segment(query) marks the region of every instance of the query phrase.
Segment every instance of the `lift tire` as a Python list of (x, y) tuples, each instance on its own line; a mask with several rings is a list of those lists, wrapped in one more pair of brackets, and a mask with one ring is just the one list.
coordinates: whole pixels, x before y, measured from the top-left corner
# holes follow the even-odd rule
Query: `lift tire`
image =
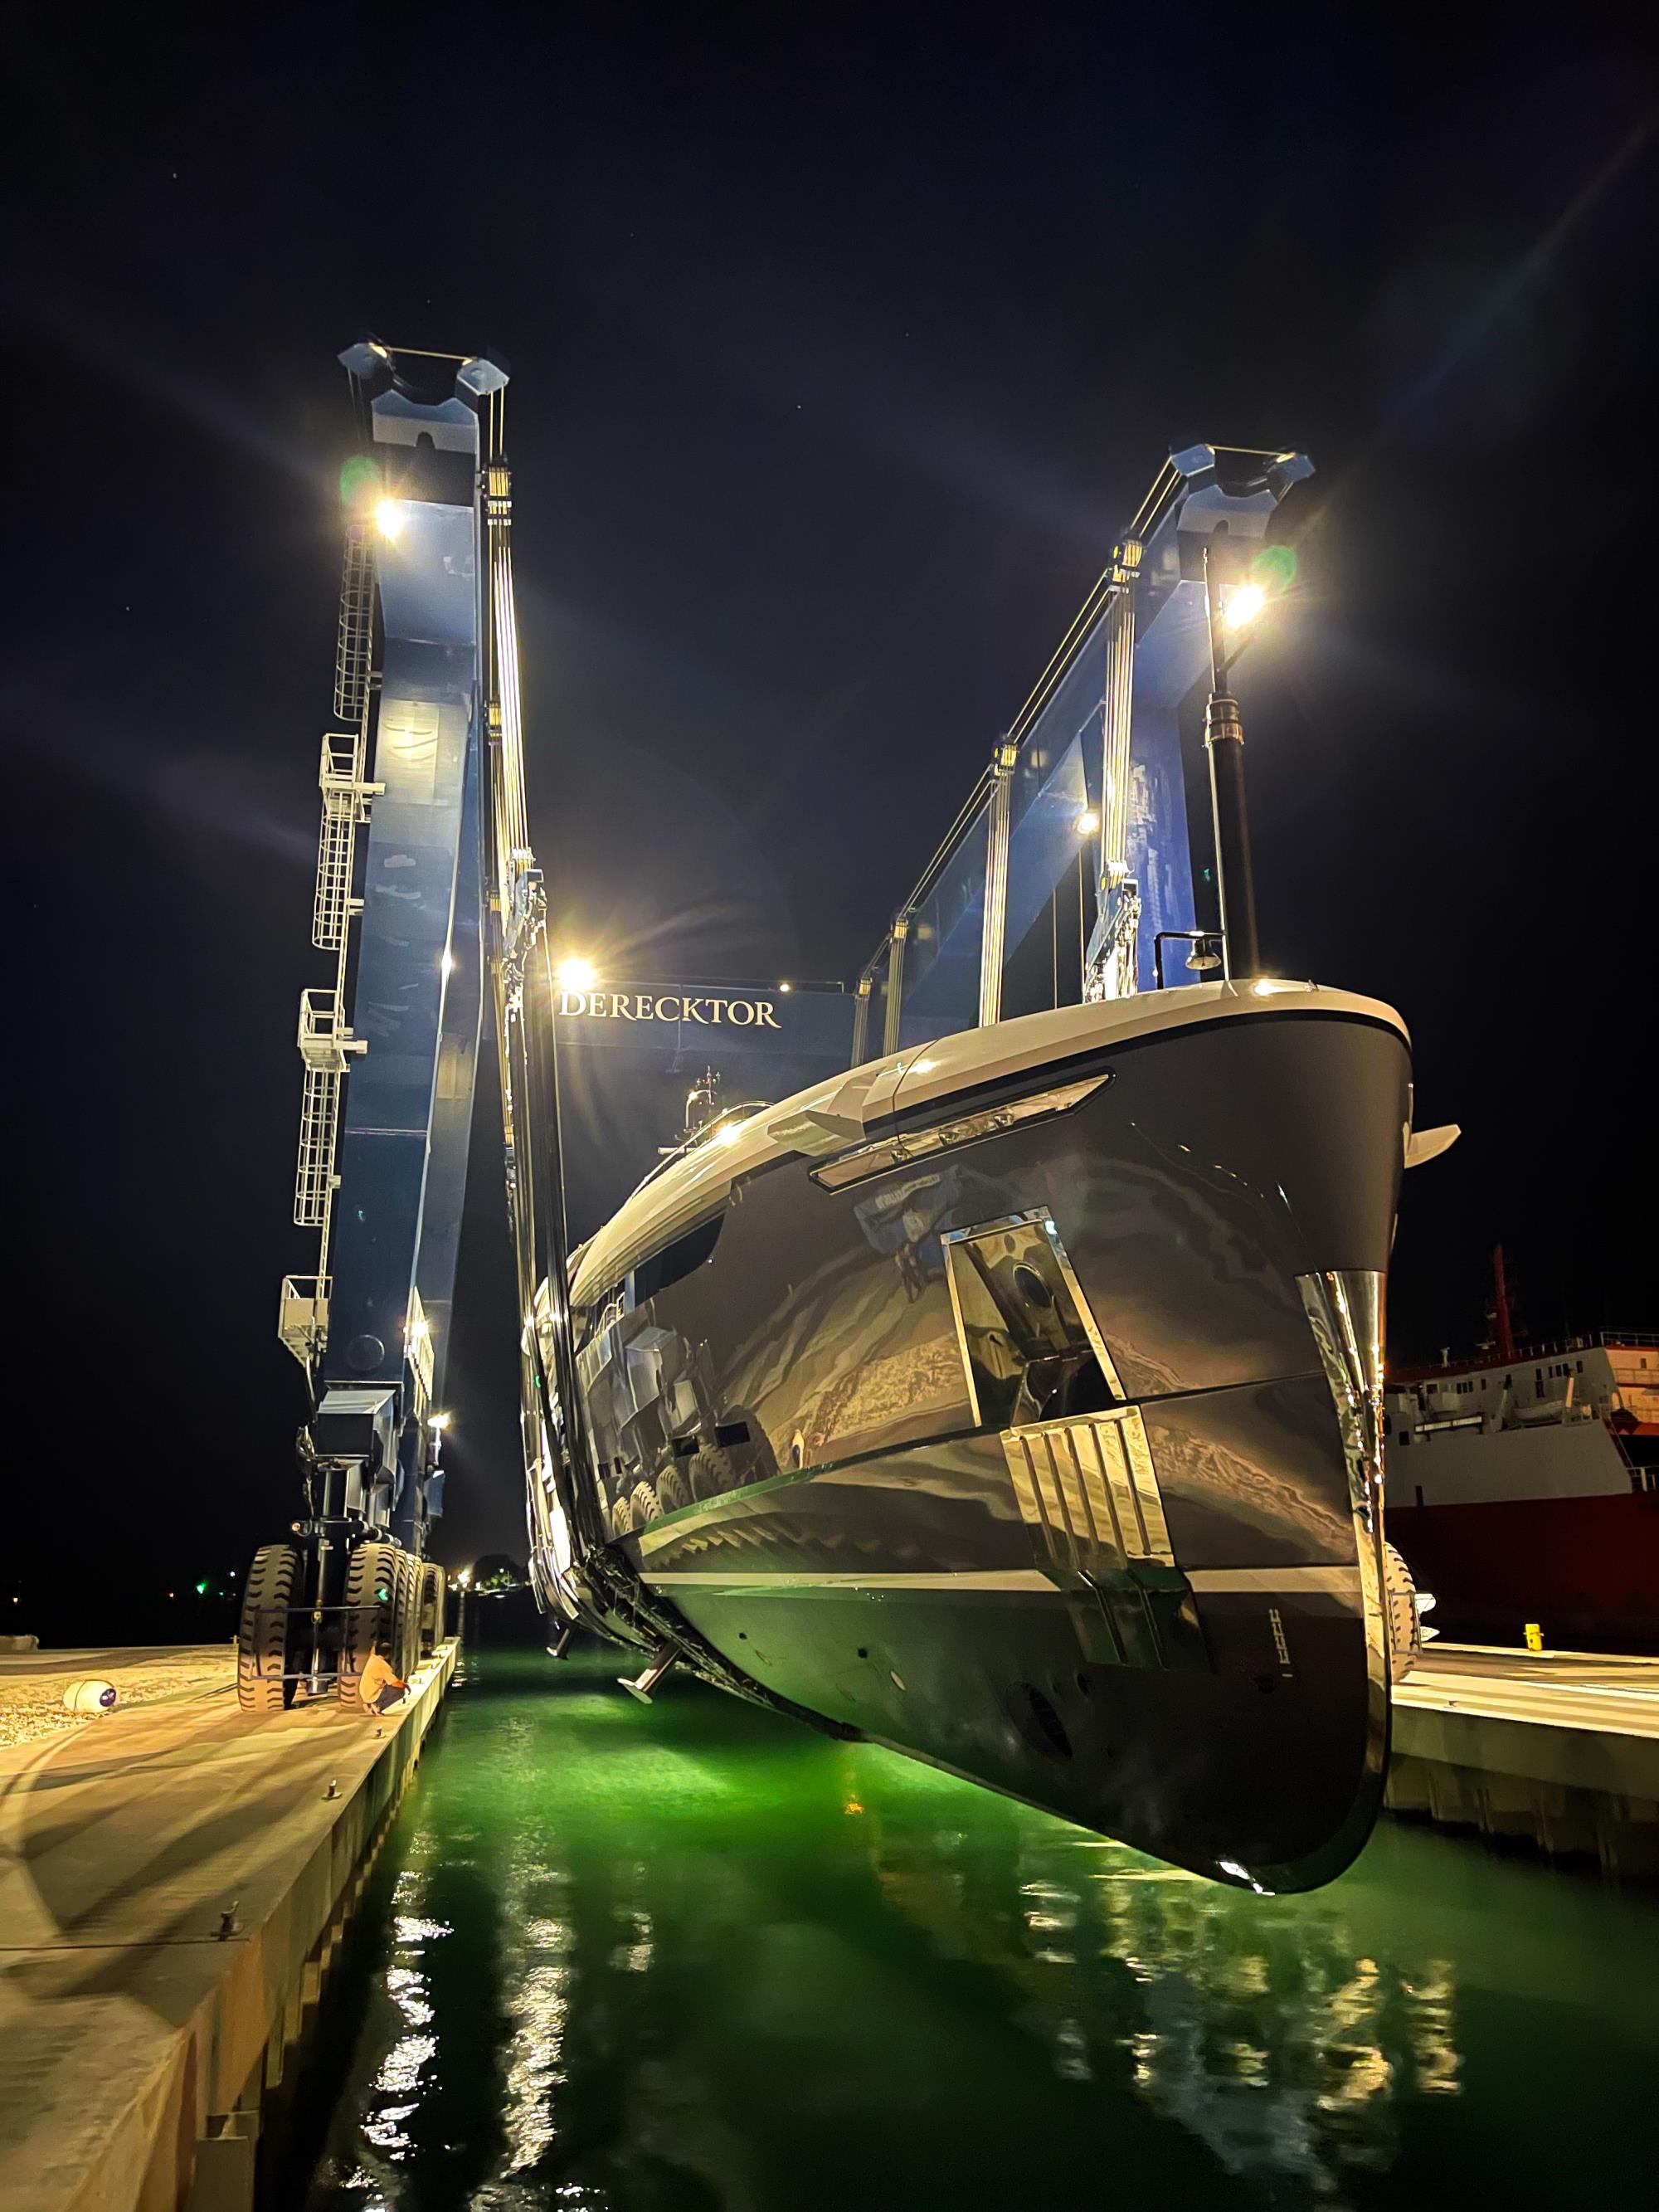
[(434, 1562), (422, 1562), (420, 1568), (419, 1655), (422, 1660), (432, 1656), (443, 1637), (445, 1624), (446, 1577), (442, 1566)]
[(393, 1650), (392, 1662), (399, 1677), (407, 1680), (419, 1665), (421, 1638), (422, 1562), (415, 1556), (400, 1549), (397, 1552), (398, 1574), (392, 1627)]
[(689, 1484), (694, 1499), (700, 1501), (726, 1495), (744, 1486), (749, 1477), (730, 1449), (702, 1442), (689, 1463)]
[(1409, 1565), (1395, 1546), (1383, 1541), (1383, 1607), (1389, 1633), (1392, 1679), (1399, 1682), (1408, 1675), (1421, 1656), (1422, 1640), (1415, 1583)]
[(618, 1540), (634, 1533), (635, 1526), (634, 1509), (630, 1498), (619, 1496), (612, 1504), (608, 1516), (612, 1540)]
[(636, 1533), (661, 1516), (662, 1510), (656, 1491), (650, 1483), (641, 1481), (635, 1486), (630, 1498), (634, 1528)]
[(357, 1545), (348, 1561), (343, 1593), (343, 1611), (337, 1617), (342, 1624), (337, 1674), (339, 1697), (343, 1705), (361, 1704), (361, 1678), (378, 1640), (392, 1642), (400, 1553), (396, 1545), (374, 1540)]
[(678, 1464), (670, 1464), (659, 1474), (656, 1481), (656, 1492), (661, 1511), (665, 1516), (681, 1510), (693, 1502), (690, 1481), (684, 1471)]
[(277, 1712), (292, 1703), (295, 1684), (285, 1680), (289, 1623), (289, 1607), (294, 1603), (300, 1577), (300, 1557), (295, 1547), (287, 1543), (262, 1546), (255, 1553), (245, 1586), (237, 1638), (237, 1685), (240, 1707), (248, 1712)]

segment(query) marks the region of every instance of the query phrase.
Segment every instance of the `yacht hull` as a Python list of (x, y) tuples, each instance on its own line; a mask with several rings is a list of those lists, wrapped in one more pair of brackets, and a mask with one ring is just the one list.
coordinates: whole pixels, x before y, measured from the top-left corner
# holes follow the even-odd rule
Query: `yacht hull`
[(759, 1690), (833, 1723), (1216, 1878), (1275, 1891), (1313, 1886), (1341, 1870), (1370, 1831), (1387, 1764), (1388, 1677), (1379, 1580), (1381, 1310), (1410, 1108), (1407, 1043), (1394, 1021), (1313, 1006), (1243, 1011), (1099, 1042), (870, 1120), (848, 1152), (782, 1150), (737, 1176), (710, 1218), (614, 1282), (577, 1276), (592, 1484), (612, 1544), (650, 1593)]

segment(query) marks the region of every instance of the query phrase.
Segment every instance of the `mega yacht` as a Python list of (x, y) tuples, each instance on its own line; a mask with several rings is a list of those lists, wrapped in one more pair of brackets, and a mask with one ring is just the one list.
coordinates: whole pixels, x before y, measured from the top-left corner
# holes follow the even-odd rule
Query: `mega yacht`
[[(1414, 1144), (1407, 1032), (1388, 1006), (1310, 983), (1254, 979), (1156, 990), (1002, 1020), (883, 1057), (781, 1103), (724, 1113), (656, 1170), (574, 1257), (569, 1301), (580, 1418), (559, 1416), (584, 1522), (665, 1634), (658, 1674), (677, 1650), (728, 1686), (1003, 1792), (1214, 1878), (1267, 1892), (1311, 1887), (1342, 1869), (1370, 1832), (1384, 1782), (1389, 1663), (1380, 1478), (1384, 1289), (1401, 1179)], [(592, 1570), (592, 1542), (572, 1544), (550, 1481), (531, 1483), (538, 1580), (556, 1593)]]

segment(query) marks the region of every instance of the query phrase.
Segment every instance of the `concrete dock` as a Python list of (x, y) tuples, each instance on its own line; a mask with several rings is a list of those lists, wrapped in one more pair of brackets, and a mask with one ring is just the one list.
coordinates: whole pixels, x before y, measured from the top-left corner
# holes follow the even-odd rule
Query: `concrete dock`
[(1610, 1874), (1659, 1876), (1659, 1660), (1566, 1652), (1545, 1653), (1436, 1642), (1394, 1695), (1393, 1753), (1386, 1801), (1390, 1810), (1493, 1836), (1528, 1838), (1551, 1856), (1594, 1856)]
[[(422, 1666), (402, 1710), (380, 1722), (329, 1699), (270, 1717), (243, 1716), (231, 1695), (195, 1693), (117, 1710), (84, 1727), (0, 1749), (0, 2212), (246, 2212), (252, 2203), (260, 2112), (319, 1990), (386, 1820), (411, 1773), (456, 1663), (453, 1642)], [(32, 1664), (7, 1663), (22, 1679), (108, 1673), (118, 1654), (41, 1655)]]

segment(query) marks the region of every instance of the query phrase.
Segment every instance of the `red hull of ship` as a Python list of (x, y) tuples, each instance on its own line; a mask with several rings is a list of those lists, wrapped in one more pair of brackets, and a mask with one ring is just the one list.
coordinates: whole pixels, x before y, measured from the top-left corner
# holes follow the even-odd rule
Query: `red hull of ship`
[(1538, 1622), (1547, 1644), (1659, 1649), (1659, 1492), (1618, 1494), (1389, 1509), (1388, 1536), (1407, 1559), (1419, 1587), (1437, 1595), (1432, 1623), (1444, 1634), (1519, 1643), (1525, 1623)]

